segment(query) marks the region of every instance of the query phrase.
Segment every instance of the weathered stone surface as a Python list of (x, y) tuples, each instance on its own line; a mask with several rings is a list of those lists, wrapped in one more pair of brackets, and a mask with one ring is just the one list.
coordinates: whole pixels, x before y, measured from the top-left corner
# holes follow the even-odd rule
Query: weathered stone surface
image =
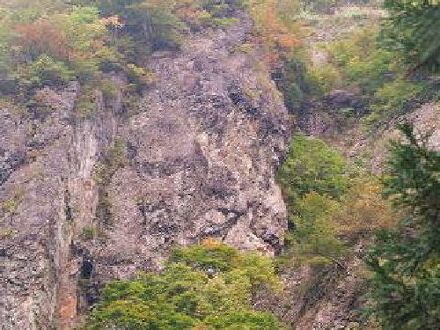
[[(272, 255), (281, 247), (287, 224), (285, 207), (279, 189), (274, 181), (274, 174), (287, 146), (289, 121), (282, 100), (263, 65), (256, 66), (258, 52), (246, 54), (235, 51), (245, 41), (252, 25), (245, 16), (240, 23), (226, 30), (211, 30), (191, 37), (182, 51), (152, 58), (149, 66), (157, 73), (157, 82), (143, 94), (140, 110), (126, 112), (121, 94), (110, 104), (106, 104), (98, 92), (96, 112), (90, 118), (75, 116), (74, 105), (82, 88), (76, 83), (61, 91), (44, 89), (38, 95), (47, 112), (17, 112), (2, 105), (0, 109), (0, 329), (31, 329), (72, 328), (79, 312), (95, 301), (99, 286), (108, 279), (129, 277), (137, 270), (158, 268), (170, 247), (176, 244), (193, 244), (206, 237), (215, 237), (242, 249), (258, 249)], [(97, 172), (110, 147), (117, 141), (123, 141), (125, 161), (104, 182), (97, 180)], [(93, 226), (99, 228), (99, 236), (85, 241), (83, 232)], [(123, 85), (123, 79), (112, 78)]]
[(268, 292), (261, 292), (256, 300), (256, 309), (269, 310), (276, 314), (281, 320), (291, 328), (300, 330), (349, 329), (358, 329), (364, 321), (362, 313), (362, 307), (365, 303), (366, 286), (365, 266), (362, 260), (365, 244), (362, 240), (353, 247), (355, 255), (348, 257), (339, 263), (325, 266), (298, 265), (285, 268), (282, 273), (282, 278), (284, 285), (281, 293), (275, 294)]
[(406, 122), (413, 124), (417, 134), (430, 134), (428, 142), (428, 146), (434, 150), (440, 151), (440, 103), (426, 103), (409, 113), (401, 116), (393, 120), (386, 126), (376, 132), (373, 136), (362, 139), (357, 139), (356, 143), (349, 151), (351, 156), (355, 156), (367, 152), (371, 155), (370, 160), (371, 170), (377, 173), (381, 172), (387, 160), (389, 154), (388, 149), (390, 142), (402, 138), (401, 133), (397, 130), (396, 125)]
[(306, 133), (323, 139), (329, 142), (336, 147), (346, 156), (351, 159), (360, 159), (364, 161), (365, 166), (375, 173), (379, 173), (383, 171), (389, 155), (389, 148), (390, 142), (401, 139), (402, 135), (397, 128), (398, 125), (407, 122), (412, 124), (416, 132), (423, 135), (429, 133), (428, 146), (435, 150), (440, 150), (440, 104), (437, 102), (428, 102), (404, 114), (395, 117), (380, 125), (374, 129), (366, 130), (364, 124), (357, 118), (352, 117), (340, 119), (330, 112), (316, 111), (317, 112), (310, 111), (299, 121), (303, 129)]

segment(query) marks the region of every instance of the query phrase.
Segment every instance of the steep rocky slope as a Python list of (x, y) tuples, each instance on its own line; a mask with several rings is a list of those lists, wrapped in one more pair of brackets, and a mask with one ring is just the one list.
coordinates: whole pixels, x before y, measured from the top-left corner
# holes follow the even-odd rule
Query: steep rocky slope
[[(337, 148), (348, 157), (354, 159), (362, 159), (366, 167), (376, 173), (382, 172), (387, 153), (387, 146), (390, 140), (398, 137), (396, 125), (406, 121), (414, 124), (415, 128), (421, 132), (432, 132), (431, 146), (440, 149), (440, 129), (439, 110), (438, 99), (432, 97), (433, 101), (413, 100), (403, 109), (387, 110), (396, 112), (389, 118), (368, 127), (363, 121), (371, 111), (371, 96), (361, 93), (359, 87), (347, 86), (334, 88), (320, 97), (308, 99), (297, 113), (297, 125), (305, 134), (322, 138)], [(329, 49), (334, 41), (346, 40), (358, 31), (370, 27), (380, 26), (382, 20), (386, 15), (386, 11), (377, 6), (376, 2), (367, 2), (347, 1), (340, 3), (334, 7), (331, 13), (321, 13), (316, 16), (303, 19), (304, 25), (308, 28), (309, 34), (304, 41), (308, 50), (311, 68), (327, 70), (326, 66), (333, 55)], [(440, 86), (436, 77), (429, 78), (433, 94), (438, 94)], [(385, 83), (388, 78), (386, 73), (382, 79)]]
[[(91, 116), (78, 116), (74, 110), (81, 94), (81, 85), (74, 83), (64, 90), (45, 89), (39, 92), (39, 99), (49, 107), (27, 111), (3, 103), (0, 107), (0, 321), (1, 329), (32, 329), (71, 328), (80, 313), (96, 300), (97, 290), (105, 280), (130, 276), (138, 270), (157, 269), (169, 248), (175, 244), (191, 244), (207, 237), (215, 237), (242, 249), (258, 249), (272, 255), (280, 248), (287, 225), (285, 205), (274, 179), (274, 173), (283, 155), (289, 136), (289, 121), (284, 105), (267, 72), (258, 62), (258, 51), (243, 54), (238, 47), (246, 41), (252, 27), (249, 19), (240, 14), (240, 23), (227, 29), (209, 30), (189, 38), (180, 52), (155, 54), (149, 65), (156, 75), (156, 81), (144, 94), (137, 106), (129, 105), (120, 92), (109, 103), (100, 92), (96, 92), (96, 108)], [(121, 86), (126, 84), (125, 78), (114, 75), (108, 77)]]
[[(340, 263), (321, 268), (307, 265), (285, 270), (282, 276), (286, 285), (282, 295), (275, 297), (265, 296), (260, 300), (261, 308), (272, 310), (287, 324), (296, 329), (380, 329), (378, 324), (365, 324), (366, 320), (362, 312), (366, 302), (366, 295), (369, 289), (366, 281), (369, 276), (363, 259), (373, 240), (372, 232), (362, 235), (353, 235), (347, 239), (350, 251), (349, 255), (341, 259)], [(295, 112), (297, 128), (307, 135), (320, 138), (343, 153), (351, 163), (359, 163), (366, 170), (379, 175), (384, 170), (389, 154), (388, 148), (390, 141), (399, 139), (400, 134), (396, 127), (398, 123), (408, 122), (413, 124), (417, 132), (424, 134), (430, 131), (429, 146), (436, 150), (440, 150), (440, 104), (434, 101), (426, 103), (414, 102), (414, 106), (402, 111), (386, 121), (381, 122), (373, 127), (367, 127), (363, 120), (369, 112), (368, 105), (368, 97), (356, 91), (336, 88), (319, 97), (311, 97)], [(352, 5), (348, 2), (335, 9), (334, 13), (322, 15), (314, 20), (310, 35), (305, 40), (311, 62), (317, 67), (324, 66), (329, 56), (324, 47), (336, 40), (341, 40), (360, 27), (379, 25), (380, 18), (384, 13), (368, 4)], [(345, 112), (348, 108), (350, 115)]]

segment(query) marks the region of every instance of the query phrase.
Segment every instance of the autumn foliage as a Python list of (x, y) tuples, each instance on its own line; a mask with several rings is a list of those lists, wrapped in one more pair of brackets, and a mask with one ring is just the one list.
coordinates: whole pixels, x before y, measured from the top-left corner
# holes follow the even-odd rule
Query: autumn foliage
[(28, 24), (16, 25), (15, 30), (18, 35), (17, 43), (18, 45), (26, 56), (31, 59), (35, 58), (42, 54), (47, 53), (58, 59), (62, 59), (67, 60), (69, 57), (69, 53), (67, 39), (61, 30), (51, 22), (46, 19), (40, 19), (36, 21)]
[(299, 6), (299, 2), (295, 0), (266, 0), (260, 1), (254, 0), (250, 0), (248, 4), (248, 8), (251, 15), (255, 22), (257, 35), (263, 45), (265, 45), (268, 49), (266, 60), (268, 64), (272, 65), (287, 56), (294, 48), (300, 44), (300, 27), (287, 13), (291, 15), (297, 13)]

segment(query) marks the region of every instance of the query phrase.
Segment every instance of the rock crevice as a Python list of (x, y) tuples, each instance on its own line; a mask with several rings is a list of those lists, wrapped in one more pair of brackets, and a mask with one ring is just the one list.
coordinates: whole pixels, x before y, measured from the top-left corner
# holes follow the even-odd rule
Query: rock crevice
[[(31, 116), (0, 106), (0, 214), (2, 234), (0, 244), (0, 329), (72, 329), (80, 312), (96, 300), (100, 286), (108, 280), (131, 277), (136, 271), (159, 269), (170, 248), (176, 244), (194, 244), (207, 237), (214, 237), (241, 249), (257, 249), (271, 255), (279, 251), (287, 225), (286, 207), (273, 177), (287, 147), (289, 135), (289, 120), (283, 101), (264, 66), (257, 65), (259, 50), (249, 53), (239, 52), (239, 46), (247, 42), (252, 29), (251, 20), (239, 12), (240, 22), (230, 28), (207, 30), (189, 37), (182, 50), (169, 56), (153, 56), (148, 66), (158, 76), (155, 82), (143, 95), (138, 109), (125, 109), (120, 94), (114, 104), (107, 105), (99, 96), (95, 113), (85, 119), (75, 115), (75, 105), (81, 91), (76, 83), (61, 91), (46, 89), (41, 92), (51, 105), (51, 111), (43, 116)], [(108, 151), (117, 144), (120, 149), (115, 155)], [(103, 217), (98, 215), (103, 202), (106, 209)], [(109, 163), (106, 174), (102, 161), (105, 157)], [(105, 175), (105, 188), (98, 176)], [(111, 157), (124, 157), (120, 163)], [(105, 224), (107, 216), (112, 220)]]

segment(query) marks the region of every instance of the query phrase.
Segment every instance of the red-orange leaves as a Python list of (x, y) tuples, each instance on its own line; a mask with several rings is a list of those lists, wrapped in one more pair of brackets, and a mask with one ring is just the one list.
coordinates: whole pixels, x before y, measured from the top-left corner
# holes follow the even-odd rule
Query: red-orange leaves
[(69, 58), (69, 52), (66, 38), (57, 26), (45, 19), (40, 19), (32, 23), (19, 25), (14, 28), (19, 35), (17, 42), (23, 53), (31, 58), (35, 58), (43, 54), (47, 54), (55, 58), (64, 60)]

